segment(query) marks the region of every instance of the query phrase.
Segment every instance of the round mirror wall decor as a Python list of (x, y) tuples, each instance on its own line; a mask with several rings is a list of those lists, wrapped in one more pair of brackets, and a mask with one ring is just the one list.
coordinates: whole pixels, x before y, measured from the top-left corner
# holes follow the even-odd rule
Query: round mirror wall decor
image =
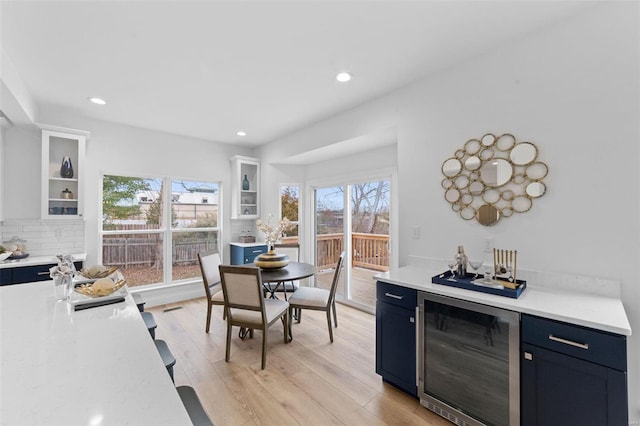
[(515, 213), (525, 213), (533, 207), (533, 200), (546, 194), (547, 186), (542, 180), (548, 175), (549, 170), (547, 165), (539, 159), (539, 150), (536, 145), (530, 142), (518, 141), (514, 135), (506, 133), (500, 135), (488, 133), (478, 138), (469, 139), (447, 159), (442, 163), (442, 172), (445, 177), (440, 184), (445, 191), (445, 200), (450, 203), (452, 210), (465, 220), (475, 219), (482, 225), (489, 226), (498, 223), (500, 219), (510, 217)]

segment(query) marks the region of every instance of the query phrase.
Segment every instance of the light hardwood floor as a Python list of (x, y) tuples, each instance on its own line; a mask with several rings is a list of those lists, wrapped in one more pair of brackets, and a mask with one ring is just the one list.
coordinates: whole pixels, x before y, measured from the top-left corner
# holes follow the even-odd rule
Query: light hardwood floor
[[(301, 324), (293, 323), (293, 342), (285, 345), (283, 341), (283, 328), (280, 322), (273, 325), (268, 332), (267, 366), (265, 370), (260, 370), (261, 334), (257, 330), (253, 339), (239, 340), (236, 327), (233, 334), (230, 363), (225, 362), (226, 323), (222, 319), (222, 307), (214, 306), (210, 334), (205, 333), (206, 304), (203, 298), (146, 309), (154, 314), (157, 323), (156, 338), (166, 340), (177, 361), (174, 370), (176, 385), (189, 385), (195, 388), (206, 411), (215, 425), (328, 425), (333, 424), (356, 425), (421, 425), (450, 426), (450, 423), (420, 406), (418, 401), (382, 381), (375, 371), (375, 316), (338, 304), (338, 328), (334, 330), (334, 343), (330, 344), (324, 312), (304, 311)], [(181, 309), (164, 311), (177, 306)]]

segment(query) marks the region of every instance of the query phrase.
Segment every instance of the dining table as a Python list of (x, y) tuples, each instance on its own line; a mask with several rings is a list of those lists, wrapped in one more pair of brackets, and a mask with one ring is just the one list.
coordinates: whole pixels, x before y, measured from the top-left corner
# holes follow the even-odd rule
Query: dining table
[(192, 425), (190, 419), (130, 293), (116, 303), (77, 310), (67, 300), (56, 300), (53, 281), (0, 286), (0, 425)]
[(291, 261), (285, 266), (281, 268), (261, 268), (261, 277), (263, 285), (269, 293), (271, 298), (277, 298), (275, 294), (279, 287), (285, 285), (283, 283), (295, 281), (311, 277), (315, 275), (317, 270), (316, 266), (308, 263)]

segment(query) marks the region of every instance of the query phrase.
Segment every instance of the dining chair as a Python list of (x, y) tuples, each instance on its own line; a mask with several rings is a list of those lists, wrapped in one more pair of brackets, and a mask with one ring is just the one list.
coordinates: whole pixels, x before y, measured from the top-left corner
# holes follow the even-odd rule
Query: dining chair
[[(298, 243), (281, 243), (274, 245), (274, 249), (277, 253), (282, 254), (286, 254), (289, 258), (290, 261), (299, 262), (300, 254), (300, 247)], [(287, 293), (292, 293), (296, 291), (300, 286), (299, 281), (294, 281), (284, 282), (280, 284), (275, 284), (276, 286), (271, 293), (284, 293), (285, 300), (287, 300)], [(269, 287), (271, 289), (270, 285), (268, 283)]]
[(278, 320), (281, 319), (283, 323), (284, 343), (288, 343), (289, 337), (288, 329), (289, 323), (287, 316), (289, 305), (287, 301), (276, 299), (264, 299), (262, 279), (259, 268), (255, 267), (224, 265), (219, 266), (227, 317), (227, 328), (225, 361), (229, 362), (230, 356), (232, 327), (236, 326), (252, 330), (262, 330), (263, 337), (262, 344), (262, 361), (261, 368), (264, 369), (266, 365), (266, 355), (268, 328)]
[[(219, 268), (221, 261), (219, 253), (214, 253), (206, 255), (201, 255), (199, 252), (197, 255), (200, 267), (207, 300), (207, 308), (206, 333), (209, 333), (213, 305), (220, 305), (224, 306), (224, 298), (223, 296)], [(226, 318), (226, 309), (223, 313), (223, 319)]]
[(344, 258), (346, 252), (342, 252), (338, 260), (334, 273), (331, 286), (329, 290), (316, 287), (301, 287), (288, 299), (289, 307), (289, 331), (292, 341), (292, 334), (291, 319), (294, 310), (298, 310), (297, 319), (298, 324), (301, 320), (302, 309), (318, 310), (326, 312), (330, 340), (333, 344), (333, 334), (331, 320), (331, 311), (333, 311), (334, 323), (336, 328), (338, 327), (335, 303), (335, 295)]

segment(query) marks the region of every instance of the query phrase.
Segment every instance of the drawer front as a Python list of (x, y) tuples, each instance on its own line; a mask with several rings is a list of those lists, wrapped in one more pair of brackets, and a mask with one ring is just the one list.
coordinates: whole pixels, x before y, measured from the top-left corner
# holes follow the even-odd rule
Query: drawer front
[(50, 273), (49, 269), (56, 264), (48, 264), (46, 265), (38, 265), (21, 267), (17, 267), (13, 269), (13, 275), (12, 280), (14, 284), (25, 283), (30, 282), (50, 280)]
[(626, 348), (626, 336), (614, 334), (575, 325), (528, 315), (522, 315), (522, 341), (551, 350), (622, 371), (627, 371)]
[(417, 290), (378, 281), (377, 284), (377, 301), (389, 303), (398, 306), (409, 309), (414, 310), (417, 305)]
[(246, 264), (253, 263), (255, 257), (259, 255), (267, 252), (267, 246), (265, 245), (266, 246), (261, 246), (245, 247), (244, 250), (244, 263)]

